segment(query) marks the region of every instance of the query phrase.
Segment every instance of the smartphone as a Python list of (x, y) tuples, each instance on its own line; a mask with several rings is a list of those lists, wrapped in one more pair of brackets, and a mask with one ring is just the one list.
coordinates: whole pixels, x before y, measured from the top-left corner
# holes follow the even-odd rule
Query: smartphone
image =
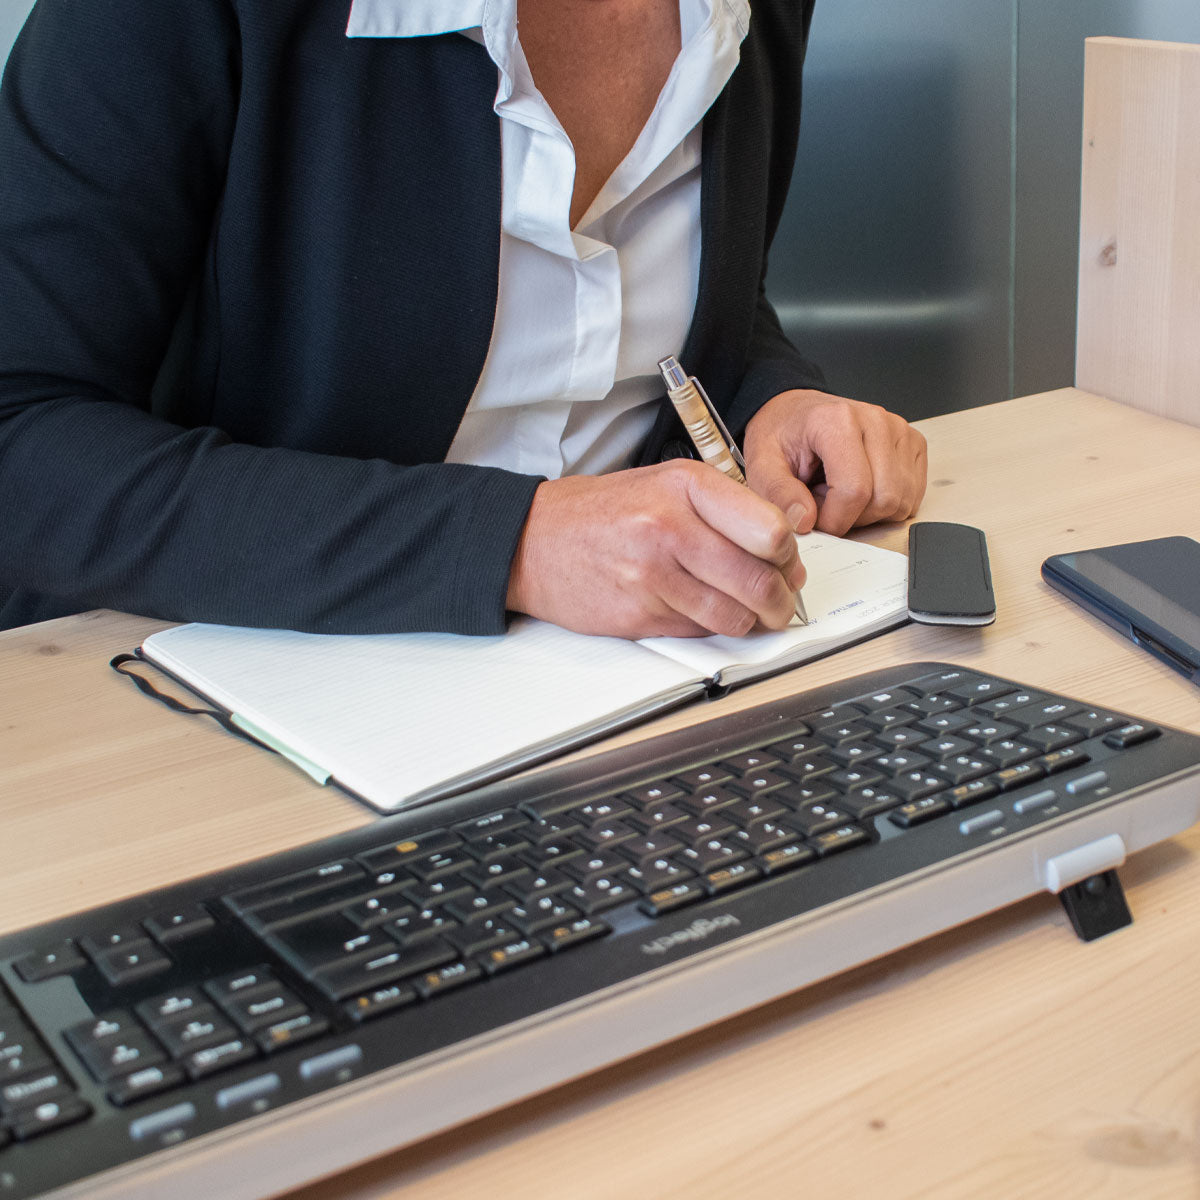
[(1200, 543), (1191, 538), (1179, 536), (1116, 545), (1049, 557), (1041, 566), (1045, 581), (1168, 665), (1200, 685)]

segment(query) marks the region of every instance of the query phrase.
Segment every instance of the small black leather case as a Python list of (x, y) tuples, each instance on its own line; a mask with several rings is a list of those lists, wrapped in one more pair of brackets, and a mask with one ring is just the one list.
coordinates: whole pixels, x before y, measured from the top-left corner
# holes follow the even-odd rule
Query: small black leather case
[(939, 522), (921, 522), (910, 525), (908, 604), (910, 618), (920, 623), (963, 625), (987, 625), (995, 620), (996, 612), (986, 540), (982, 530), (967, 525)]

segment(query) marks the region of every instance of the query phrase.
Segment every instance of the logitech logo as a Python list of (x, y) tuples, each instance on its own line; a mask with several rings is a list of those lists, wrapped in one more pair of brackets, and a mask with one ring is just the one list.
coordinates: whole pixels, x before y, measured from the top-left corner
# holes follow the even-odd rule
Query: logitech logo
[(703, 940), (716, 931), (730, 927), (739, 926), (741, 922), (736, 916), (727, 913), (705, 918), (699, 918), (683, 929), (662, 936), (641, 945), (642, 952), (648, 955), (662, 955), (679, 945)]

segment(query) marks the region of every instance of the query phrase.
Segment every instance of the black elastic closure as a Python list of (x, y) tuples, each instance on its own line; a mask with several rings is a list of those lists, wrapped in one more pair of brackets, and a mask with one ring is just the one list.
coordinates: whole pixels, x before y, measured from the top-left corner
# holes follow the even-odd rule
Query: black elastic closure
[(189, 705), (171, 694), (160, 690), (145, 676), (126, 669), (130, 663), (145, 667), (150, 665), (137, 653), (122, 653), (111, 659), (109, 665), (114, 671), (130, 680), (144, 694), (156, 700), (173, 711), (189, 715), (197, 715), (211, 718), (227, 731), (255, 745), (277, 753), (275, 749), (240, 727), (231, 719), (231, 715), (216, 708)]

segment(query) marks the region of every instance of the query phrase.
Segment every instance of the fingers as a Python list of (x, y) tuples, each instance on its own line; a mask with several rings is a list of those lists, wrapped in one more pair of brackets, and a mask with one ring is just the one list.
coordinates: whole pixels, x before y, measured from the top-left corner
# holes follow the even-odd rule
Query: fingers
[(628, 637), (690, 636), (714, 633), (740, 636), (759, 624), (778, 629), (792, 618), (795, 591), (805, 576), (786, 520), (773, 506), (705, 464), (686, 461), (595, 477), (575, 477), (545, 482), (537, 490), (510, 572), (507, 607), (581, 631)]
[(790, 392), (773, 398), (752, 421), (747, 431), (746, 450), (750, 482), (755, 489), (787, 513), (801, 533), (812, 527), (841, 536), (853, 527), (886, 520), (904, 520), (914, 515), (924, 494), (927, 472), (926, 442), (923, 436), (900, 417), (878, 406), (814, 392)]

